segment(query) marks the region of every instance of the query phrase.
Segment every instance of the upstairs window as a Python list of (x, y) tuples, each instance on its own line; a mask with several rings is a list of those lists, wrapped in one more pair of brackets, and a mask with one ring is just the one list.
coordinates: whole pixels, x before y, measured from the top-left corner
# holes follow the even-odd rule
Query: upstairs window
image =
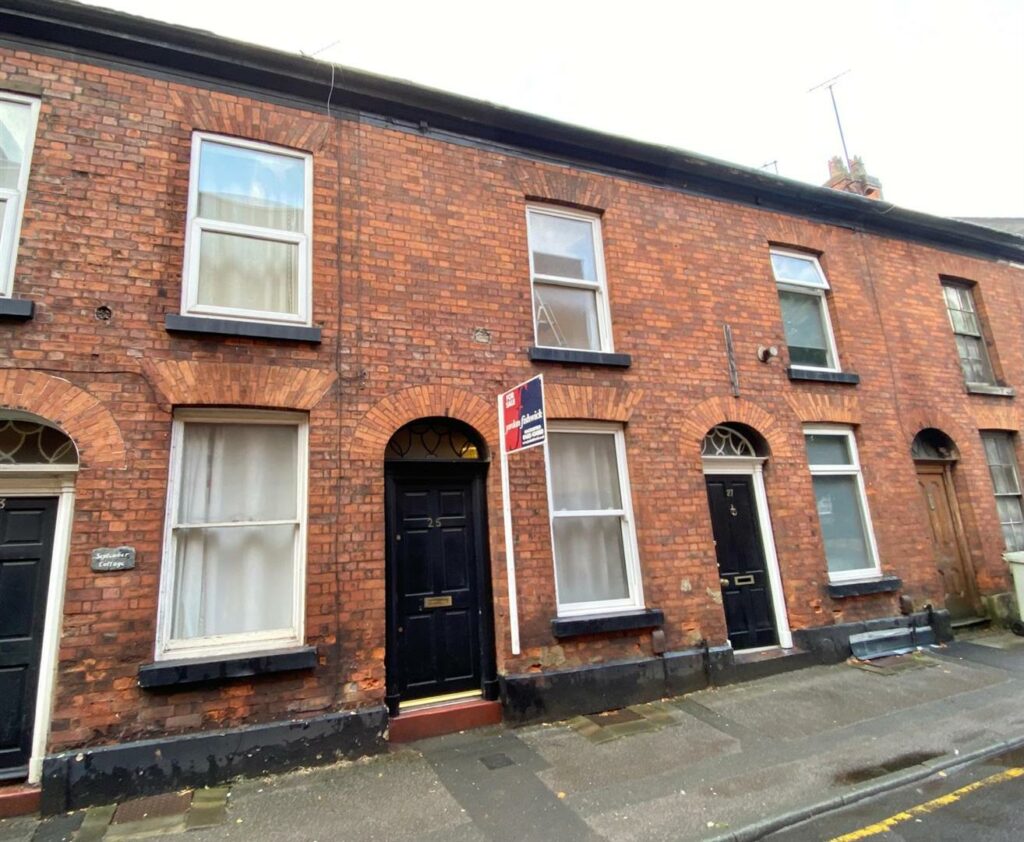
[(1006, 432), (994, 431), (986, 431), (981, 434), (991, 478), (994, 489), (999, 517), (1007, 551), (1017, 551), (1024, 550), (1024, 513), (1019, 476), (1012, 435)]
[(943, 282), (943, 291), (950, 321), (957, 347), (959, 357), (966, 384), (996, 385), (993, 369), (988, 353), (980, 319), (977, 312), (971, 286), (963, 283)]
[(0, 91), (0, 297), (11, 297), (18, 243), (40, 104), (38, 100)]
[(542, 347), (609, 352), (613, 350), (607, 300), (599, 218), (593, 215), (541, 207), (529, 207), (528, 212), (528, 234), (534, 310), (535, 343)]
[(310, 257), (312, 160), (308, 154), (264, 144), (198, 133), (194, 135), (191, 168), (188, 230), (186, 243), (183, 311), (187, 314), (247, 320), (309, 324), (311, 307)]
[(769, 253), (777, 286), (784, 329), (791, 365), (796, 368), (832, 371), (839, 371), (838, 358), (826, 298), (829, 286), (817, 257), (803, 253), (774, 249)]

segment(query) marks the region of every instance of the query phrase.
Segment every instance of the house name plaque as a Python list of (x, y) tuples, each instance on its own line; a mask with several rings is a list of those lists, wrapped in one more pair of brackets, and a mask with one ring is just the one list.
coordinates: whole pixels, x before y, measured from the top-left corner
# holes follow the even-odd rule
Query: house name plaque
[(136, 552), (134, 547), (122, 546), (115, 548), (101, 548), (93, 549), (91, 555), (91, 570), (99, 572), (107, 572), (133, 569), (136, 565)]

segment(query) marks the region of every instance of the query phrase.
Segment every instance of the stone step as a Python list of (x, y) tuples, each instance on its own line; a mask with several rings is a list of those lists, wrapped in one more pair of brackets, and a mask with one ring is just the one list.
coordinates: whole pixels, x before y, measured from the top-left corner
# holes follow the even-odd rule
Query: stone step
[(401, 712), (398, 716), (391, 717), (389, 721), (388, 740), (393, 743), (407, 742), (498, 724), (502, 722), (502, 708), (500, 702), (475, 699), (468, 701), (460, 701)]
[(0, 785), (0, 819), (33, 814), (39, 811), (41, 790), (39, 786), (22, 784)]

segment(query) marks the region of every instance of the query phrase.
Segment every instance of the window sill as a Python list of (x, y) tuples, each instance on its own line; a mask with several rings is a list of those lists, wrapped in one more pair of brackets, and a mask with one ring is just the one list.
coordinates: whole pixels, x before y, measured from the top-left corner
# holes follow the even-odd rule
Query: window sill
[(644, 609), (620, 614), (592, 615), (576, 617), (555, 618), (551, 621), (554, 638), (560, 639), (598, 633), (653, 628), (660, 627), (664, 624), (664, 612), (659, 609)]
[(0, 321), (21, 322), (27, 321), (32, 319), (34, 315), (34, 302), (29, 300), (13, 298), (0, 298)]
[(838, 372), (811, 370), (791, 366), (786, 369), (789, 380), (824, 382), (851, 385), (857, 385), (860, 381), (859, 375), (851, 372)]
[(965, 383), (966, 391), (970, 394), (978, 394), (1013, 398), (1015, 395), (1015, 390), (1011, 387), (1002, 386), (978, 383)]
[(631, 366), (631, 356), (626, 354), (567, 349), (560, 349), (534, 346), (529, 348), (528, 353), (530, 360), (536, 362), (555, 362), (606, 366), (613, 367), (627, 368)]
[(165, 319), (165, 329), (172, 333), (178, 333), (245, 337), (276, 340), (317, 343), (321, 343), (321, 329), (317, 327), (261, 322), (250, 322), (227, 319), (191, 316), (176, 314), (166, 314)]
[(885, 576), (869, 580), (831, 583), (828, 586), (828, 594), (831, 598), (836, 599), (884, 593), (896, 592), (902, 589), (903, 584), (901, 578), (894, 576)]
[(138, 685), (144, 689), (171, 688), (209, 682), (217, 682), (279, 672), (312, 669), (317, 665), (317, 652), (315, 647), (307, 646), (288, 649), (261, 652), (245, 655), (240, 655), (160, 661), (140, 666), (138, 672)]

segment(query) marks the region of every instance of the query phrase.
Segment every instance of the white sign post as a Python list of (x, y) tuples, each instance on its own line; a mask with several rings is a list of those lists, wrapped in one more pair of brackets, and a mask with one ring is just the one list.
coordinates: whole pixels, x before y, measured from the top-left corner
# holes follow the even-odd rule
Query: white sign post
[(546, 421), (543, 397), (543, 376), (539, 375), (498, 396), (497, 403), (499, 426), (500, 456), (503, 502), (503, 522), (505, 538), (506, 563), (508, 587), (509, 623), (512, 655), (520, 654), (520, 645), (512, 517), (508, 458), (509, 452), (516, 452), (546, 443)]

